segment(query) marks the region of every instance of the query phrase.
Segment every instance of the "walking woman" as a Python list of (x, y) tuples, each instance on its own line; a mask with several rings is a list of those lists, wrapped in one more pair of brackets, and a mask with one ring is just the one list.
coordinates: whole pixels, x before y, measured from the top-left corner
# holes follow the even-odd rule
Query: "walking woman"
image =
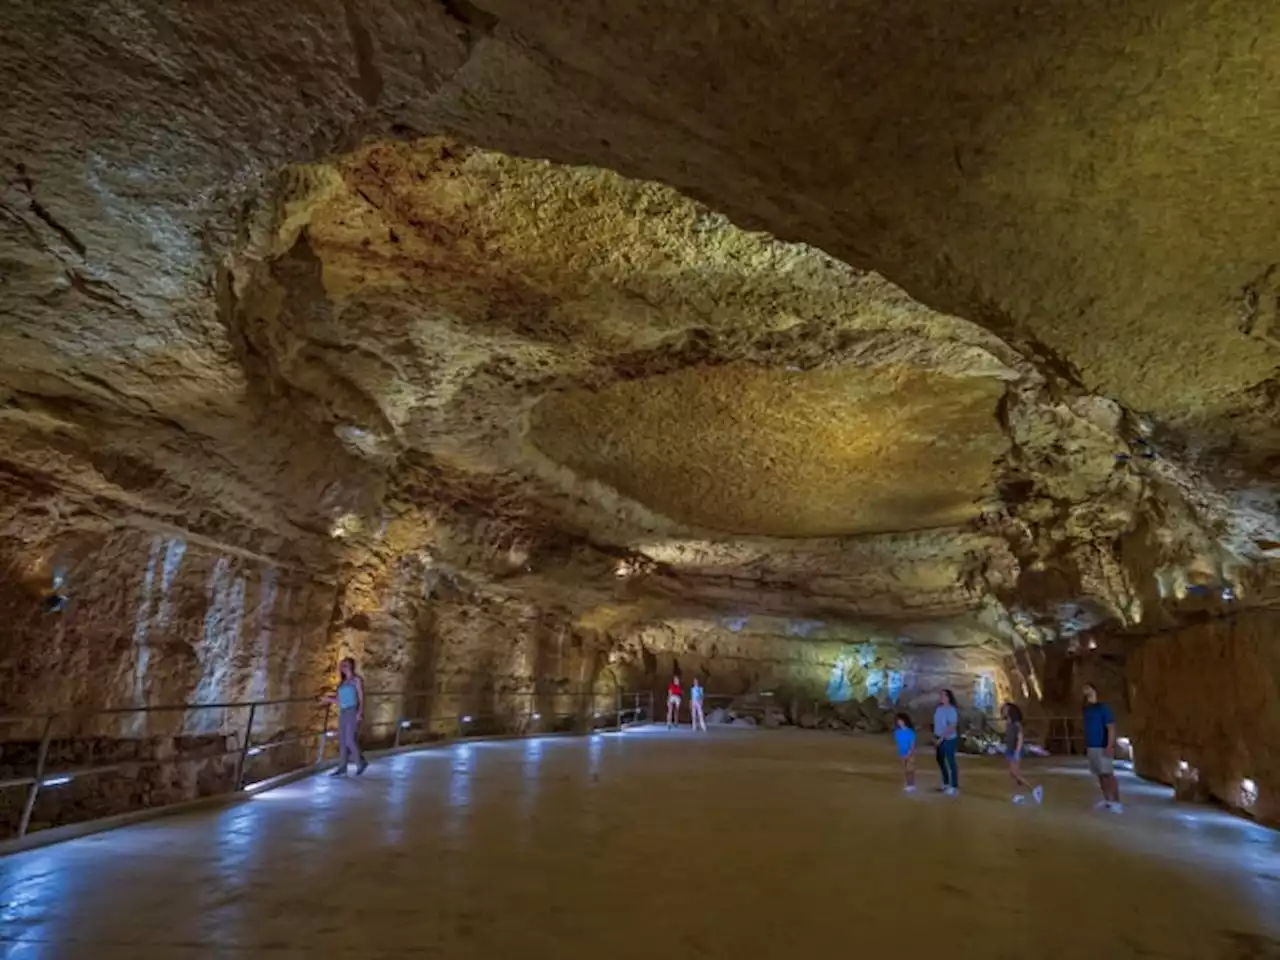
[[(1020, 764), (1024, 749), (1024, 738), (1022, 713), (1019, 707), (1010, 701), (1003, 705), (1001, 712), (1005, 722), (1005, 752), (1009, 773), (1016, 785), (1024, 789), (1030, 789), (1037, 805), (1043, 801), (1043, 787), (1038, 785), (1033, 786), (1021, 775)], [(1025, 803), (1026, 795), (1018, 792), (1013, 798), (1013, 802), (1017, 804)]]
[(349, 656), (339, 661), (339, 683), (334, 694), (328, 694), (322, 697), (322, 702), (339, 706), (339, 755), (338, 766), (330, 775), (336, 777), (346, 777), (348, 763), (354, 759), (356, 766), (356, 775), (362, 775), (368, 765), (359, 748), (358, 739), (359, 727), (363, 717), (364, 697), (363, 679), (357, 673), (355, 660)]
[(694, 732), (700, 729), (704, 732), (707, 730), (703, 707), (704, 691), (699, 679), (695, 677), (690, 692), (691, 725)]
[(959, 716), (956, 698), (950, 689), (943, 689), (939, 699), (939, 704), (935, 711), (933, 723), (933, 732), (937, 741), (936, 750), (936, 759), (942, 775), (942, 784), (941, 791), (950, 796), (957, 795), (959, 787), (957, 757)]
[(667, 690), (667, 724), (668, 730), (678, 725), (679, 710), (682, 700), (682, 690), (679, 675), (673, 675)]

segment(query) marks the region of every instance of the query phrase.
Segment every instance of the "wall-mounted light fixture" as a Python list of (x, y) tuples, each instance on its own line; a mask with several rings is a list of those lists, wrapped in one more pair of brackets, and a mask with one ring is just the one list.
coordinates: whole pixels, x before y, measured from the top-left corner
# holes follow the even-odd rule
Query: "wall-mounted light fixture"
[(1240, 783), (1240, 802), (1243, 807), (1252, 807), (1257, 803), (1258, 797), (1258, 788), (1254, 780), (1247, 778), (1243, 778)]

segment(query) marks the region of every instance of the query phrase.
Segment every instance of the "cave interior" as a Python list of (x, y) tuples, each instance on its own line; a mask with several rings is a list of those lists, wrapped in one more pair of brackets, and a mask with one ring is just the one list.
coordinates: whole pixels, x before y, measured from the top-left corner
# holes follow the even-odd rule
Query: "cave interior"
[[(28, 715), (162, 704), (310, 697), (329, 684), (338, 658), (355, 656), (371, 691), (425, 691), (458, 713), (538, 697), (662, 690), (672, 673), (699, 677), (712, 697), (881, 706), (927, 715), (947, 687), (979, 728), (1008, 700), (1042, 720), (1078, 715), (1081, 684), (1097, 684), (1135, 745), (1138, 773), (1168, 784), (1195, 767), (1198, 795), (1266, 823), (1280, 823), (1280, 50), (1280, 4), (1175, 3), (771, 3), (766, 0), (262, 2), (242, 16), (173, 0), (19, 3), (3, 10), (0, 246), (0, 713)], [(135, 737), (210, 733), (220, 720), (153, 716), (137, 722)]]

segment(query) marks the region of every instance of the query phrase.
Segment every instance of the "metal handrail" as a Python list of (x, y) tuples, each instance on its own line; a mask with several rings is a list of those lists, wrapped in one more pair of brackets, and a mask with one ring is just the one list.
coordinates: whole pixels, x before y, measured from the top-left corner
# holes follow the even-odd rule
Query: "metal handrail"
[[(144, 706), (0, 716), (0, 722), (40, 723), (39, 748), (32, 773), (0, 780), (0, 789), (28, 788), (16, 830), (18, 838), (27, 835), (38, 796), (45, 789), (85, 777), (199, 763), (219, 763), (235, 759), (225, 784), (213, 793), (235, 793), (254, 786), (247, 774), (252, 758), (291, 746), (317, 741), (315, 753), (286, 769), (278, 769), (267, 777), (316, 769), (326, 762), (329, 741), (337, 736), (332, 726), (334, 707), (310, 696), (272, 699)], [(388, 718), (368, 720), (365, 730), (395, 728), (389, 743), (394, 748), (404, 747), (407, 733), (425, 728), (444, 740), (468, 736), (471, 729), (484, 736), (497, 720), (516, 736), (534, 735), (569, 718), (577, 730), (584, 732), (601, 728), (597, 721), (606, 720), (605, 728), (620, 729), (637, 722), (661, 722), (664, 709), (653, 689), (640, 692), (604, 692), (510, 691), (469, 689), (374, 691), (365, 693), (366, 705), (393, 698), (401, 701)], [(146, 716), (154, 713), (197, 712), (214, 710), (248, 710), (246, 722), (229, 726), (224, 718), (218, 735), (224, 744), (206, 742), (200, 751), (171, 756), (130, 758), (100, 764), (50, 770), (50, 753), (59, 720), (68, 720), (80, 727), (96, 717)], [(314, 716), (300, 727), (283, 726), (276, 734), (256, 742), (253, 737), (264, 708), (301, 705), (324, 706), (317, 730)], [(414, 698), (434, 699), (472, 697), (498, 697), (513, 705), (510, 710), (469, 714), (462, 705), (450, 712), (433, 711), (419, 716), (406, 709)], [(1078, 717), (1052, 716), (1027, 719), (1028, 728), (1047, 726), (1047, 737), (1075, 752), (1075, 742), (1081, 739), (1070, 726)], [(736, 700), (740, 695), (704, 694), (705, 703)], [(550, 701), (545, 719), (538, 705), (541, 699)], [(125, 743), (135, 738), (114, 736), (115, 743)], [(780, 707), (783, 700), (760, 695)], [(614, 703), (600, 709), (611, 697)], [(77, 737), (73, 726), (69, 739)]]
[[(0, 716), (0, 722), (40, 723), (42, 727), (33, 773), (0, 780), (0, 790), (26, 786), (27, 792), (15, 834), (20, 838), (28, 833), (36, 801), (42, 789), (67, 783), (78, 778), (120, 772), (135, 772), (149, 768), (236, 760), (227, 792), (238, 792), (252, 786), (245, 774), (251, 758), (288, 745), (319, 741), (313, 760), (278, 774), (305, 771), (325, 764), (328, 741), (337, 736), (331, 725), (333, 706), (311, 696), (183, 704), (167, 704)], [(609, 693), (589, 691), (524, 691), (463, 689), (388, 691), (365, 692), (366, 710), (371, 701), (400, 699), (395, 719), (370, 720), (365, 726), (376, 729), (394, 725), (393, 747), (400, 748), (405, 730), (439, 725), (444, 738), (468, 736), (468, 729), (486, 731), (494, 720), (515, 726), (517, 735), (533, 735), (543, 716), (536, 703), (542, 698), (552, 702), (546, 719), (553, 726), (568, 718), (586, 730), (599, 729), (595, 721), (612, 718), (606, 728), (621, 729), (644, 715), (653, 718), (653, 693), (612, 693), (613, 704), (606, 710), (584, 710), (585, 706), (611, 698)], [(65, 719), (82, 726), (94, 718), (237, 709), (249, 711), (242, 728), (218, 734), (236, 745), (218, 750), (183, 756), (133, 758), (110, 763), (49, 770), (49, 756), (57, 722)], [(324, 706), (320, 727), (293, 734), (287, 727), (279, 734), (255, 743), (253, 737), (260, 709), (291, 705)], [(515, 701), (514, 710), (468, 714), (464, 709), (413, 717), (405, 709), (411, 698), (455, 698), (479, 696)], [(566, 711), (555, 706), (566, 702), (573, 708)]]
[[(66, 710), (41, 713), (0, 715), (0, 722), (25, 722), (53, 717), (84, 717), (156, 713), (161, 712), (183, 712), (193, 710), (236, 709), (294, 704), (325, 705), (318, 696), (253, 700), (199, 703), (145, 705), (130, 707), (101, 708), (90, 710)], [(560, 693), (552, 691), (492, 691), (471, 689), (445, 690), (365, 691), (365, 698), (426, 696), (449, 697), (492, 693), (506, 698), (521, 697), (598, 697), (606, 694), (588, 693)]]

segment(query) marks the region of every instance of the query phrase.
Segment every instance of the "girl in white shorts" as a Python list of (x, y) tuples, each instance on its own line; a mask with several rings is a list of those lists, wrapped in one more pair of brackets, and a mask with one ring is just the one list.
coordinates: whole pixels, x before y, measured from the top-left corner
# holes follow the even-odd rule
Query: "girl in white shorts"
[(674, 675), (667, 689), (667, 725), (669, 729), (677, 725), (679, 710), (682, 700), (682, 691), (679, 677)]

